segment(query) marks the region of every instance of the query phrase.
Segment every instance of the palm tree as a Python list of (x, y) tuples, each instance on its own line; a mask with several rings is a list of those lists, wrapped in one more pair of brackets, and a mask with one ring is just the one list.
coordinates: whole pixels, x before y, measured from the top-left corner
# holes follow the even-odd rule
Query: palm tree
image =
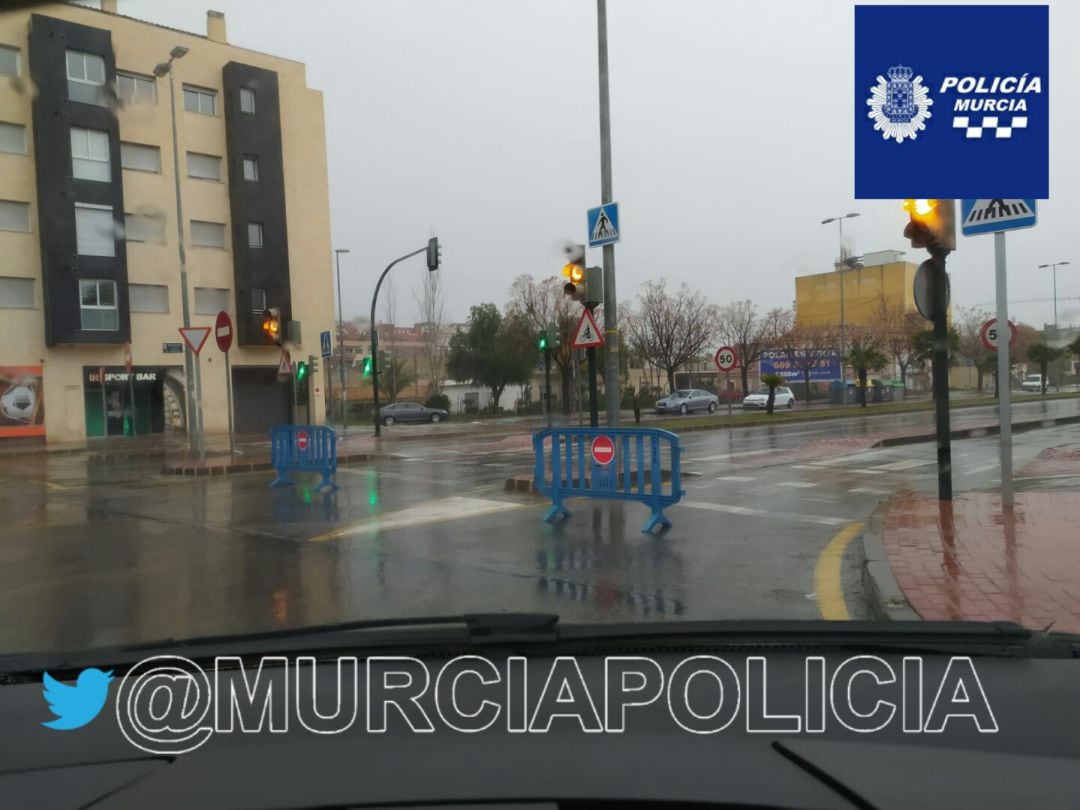
[(861, 407), (867, 407), (866, 392), (868, 372), (873, 369), (879, 369), (888, 362), (888, 358), (874, 345), (867, 346), (854, 346), (847, 354), (845, 360), (856, 372), (859, 380), (860, 392), (860, 403)]
[(1065, 349), (1051, 347), (1044, 343), (1037, 343), (1028, 347), (1026, 354), (1028, 361), (1033, 362), (1038, 364), (1040, 370), (1042, 394), (1045, 395), (1047, 390), (1047, 377), (1048, 367), (1050, 363), (1062, 357), (1065, 353)]
[(783, 385), (785, 378), (777, 373), (764, 374), (761, 378), (761, 383), (768, 387), (768, 397), (766, 407), (766, 412), (771, 415), (774, 411), (775, 391), (777, 387)]

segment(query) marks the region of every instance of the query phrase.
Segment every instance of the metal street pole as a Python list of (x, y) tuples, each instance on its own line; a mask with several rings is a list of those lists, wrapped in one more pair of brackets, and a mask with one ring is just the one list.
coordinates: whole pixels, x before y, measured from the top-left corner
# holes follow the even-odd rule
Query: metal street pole
[[(172, 69), (173, 61), (184, 56), (189, 50), (182, 46), (176, 46), (171, 50), (169, 59), (155, 67), (154, 76), (161, 77), (167, 74), (169, 78), (172, 148), (174, 161), (174, 179), (177, 219), (178, 249), (180, 272), (180, 286), (183, 324), (186, 329), (191, 325), (184, 239), (182, 199), (181, 189), (174, 77)], [(187, 423), (190, 451), (202, 458), (205, 453), (203, 438), (203, 421), (201, 403), (200, 367), (185, 340), (185, 385), (187, 404)]]
[(1069, 265), (1070, 261), (1063, 261), (1061, 262), (1039, 265), (1038, 269), (1044, 269), (1048, 267), (1052, 268), (1053, 284), (1053, 319), (1055, 334), (1058, 329), (1057, 287), (1056, 284), (1056, 268), (1059, 266)]
[(372, 368), (373, 396), (375, 437), (381, 437), (381, 422), (379, 418), (379, 381), (378, 377), (381, 372), (378, 354), (378, 332), (376, 328), (376, 316), (377, 298), (382, 284), (391, 269), (400, 262), (411, 257), (427, 252), (429, 248), (425, 247), (407, 254), (391, 262), (382, 273), (379, 278), (373, 295), (370, 314), (371, 334)]
[[(341, 391), (340, 395), (341, 399), (339, 416), (342, 421), (342, 438), (347, 434), (346, 397), (346, 377), (344, 361), (343, 326), (343, 307), (340, 276), (340, 254), (349, 253), (349, 249), (335, 249), (337, 284), (338, 312), (339, 381)], [(332, 374), (327, 374), (329, 378), (332, 386)], [(374, 322), (371, 327), (374, 328)]]
[(844, 357), (846, 342), (845, 286), (845, 262), (843, 238), (843, 220), (860, 216), (856, 211), (841, 216), (833, 217), (822, 220), (821, 224), (825, 225), (834, 222), (838, 222), (839, 240), (839, 267), (838, 271), (840, 290), (840, 325), (839, 348), (840, 362), (842, 382), (846, 381)]
[(997, 366), (997, 382), (1000, 433), (999, 437), (1002, 508), (1012, 508), (1014, 501), (1012, 475), (1012, 457), (1010, 387), (1010, 346), (1011, 330), (1009, 326), (1008, 314), (1006, 259), (1006, 238), (1004, 232), (996, 232), (994, 236), (998, 347)]
[(948, 281), (945, 259), (946, 252), (935, 251), (929, 261), (932, 271), (933, 344), (932, 363), (932, 374), (935, 409), (937, 448), (939, 501), (952, 501), (951, 446), (948, 377), (949, 372), (947, 311)]
[[(608, 426), (619, 427), (621, 396), (618, 359), (619, 341), (615, 271), (614, 244), (603, 245), (605, 361), (605, 372), (606, 422)], [(597, 0), (599, 89), (600, 147), (601, 155), (601, 204), (613, 202), (612, 175), (606, 8), (606, 0)]]

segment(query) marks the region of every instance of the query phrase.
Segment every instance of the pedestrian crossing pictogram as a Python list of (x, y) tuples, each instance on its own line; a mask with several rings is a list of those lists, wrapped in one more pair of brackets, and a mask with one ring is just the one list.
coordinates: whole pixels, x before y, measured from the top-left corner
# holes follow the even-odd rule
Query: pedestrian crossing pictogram
[(601, 211), (593, 230), (591, 237), (593, 241), (605, 240), (617, 236), (617, 232), (613, 227), (606, 213), (607, 212)]
[(962, 200), (962, 211), (961, 228), (965, 235), (1003, 231), (1036, 225), (1036, 201), (1032, 199), (1010, 199), (996, 198), (986, 199)]
[(589, 246), (594, 247), (610, 244), (620, 241), (619, 211), (617, 203), (608, 203), (587, 211), (587, 226)]

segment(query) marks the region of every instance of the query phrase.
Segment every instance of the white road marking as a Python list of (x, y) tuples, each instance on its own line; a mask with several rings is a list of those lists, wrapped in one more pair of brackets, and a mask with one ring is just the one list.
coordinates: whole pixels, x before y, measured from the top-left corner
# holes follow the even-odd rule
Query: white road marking
[(696, 462), (713, 461), (722, 461), (731, 458), (765, 454), (778, 452), (774, 449), (764, 449), (762, 450), (747, 451), (726, 453), (709, 456), (692, 458), (691, 460)]
[(818, 486), (817, 483), (801, 481), (788, 481), (786, 482), (780, 482), (776, 484), (776, 486), (792, 488), (809, 488)]
[(851, 522), (849, 518), (837, 518), (798, 513), (794, 513), (772, 510), (757, 509), (726, 504), (690, 501), (682, 501), (679, 505), (689, 508), (763, 518), (770, 518), (776, 520), (833, 526), (847, 524)]
[(527, 504), (487, 499), (454, 496), (428, 502), (397, 511), (371, 517), (358, 522), (309, 539), (313, 541), (319, 541), (412, 527), (434, 523), (473, 517), (524, 508)]
[(871, 469), (882, 471), (903, 471), (913, 469), (918, 467), (936, 464), (936, 460), (930, 459), (907, 459), (901, 461), (893, 462), (877, 466)]
[(960, 473), (968, 475), (975, 475), (999, 468), (1000, 462), (993, 462), (995, 463), (986, 464), (969, 469), (965, 469), (962, 467), (955, 467)]
[(721, 476), (716, 478), (715, 480), (737, 482), (751, 482), (757, 479), (753, 477), (734, 475), (729, 475), (727, 476)]
[(858, 487), (847, 490), (852, 493), (868, 494), (883, 495), (890, 494), (890, 491), (868, 487)]

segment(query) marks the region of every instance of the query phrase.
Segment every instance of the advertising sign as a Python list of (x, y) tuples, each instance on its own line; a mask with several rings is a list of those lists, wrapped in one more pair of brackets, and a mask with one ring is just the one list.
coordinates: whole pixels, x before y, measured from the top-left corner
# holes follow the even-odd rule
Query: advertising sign
[(0, 366), (0, 438), (32, 437), (45, 436), (43, 378), (43, 370), (41, 366)]
[[(801, 382), (805, 381), (801, 358), (798, 365), (792, 362), (785, 352), (779, 351), (765, 351), (761, 353), (760, 364), (760, 371), (762, 375), (773, 373), (778, 374), (790, 382)], [(841, 363), (838, 355), (823, 355), (812, 360), (813, 365), (810, 370), (810, 381), (826, 381), (839, 380), (841, 376)]]

